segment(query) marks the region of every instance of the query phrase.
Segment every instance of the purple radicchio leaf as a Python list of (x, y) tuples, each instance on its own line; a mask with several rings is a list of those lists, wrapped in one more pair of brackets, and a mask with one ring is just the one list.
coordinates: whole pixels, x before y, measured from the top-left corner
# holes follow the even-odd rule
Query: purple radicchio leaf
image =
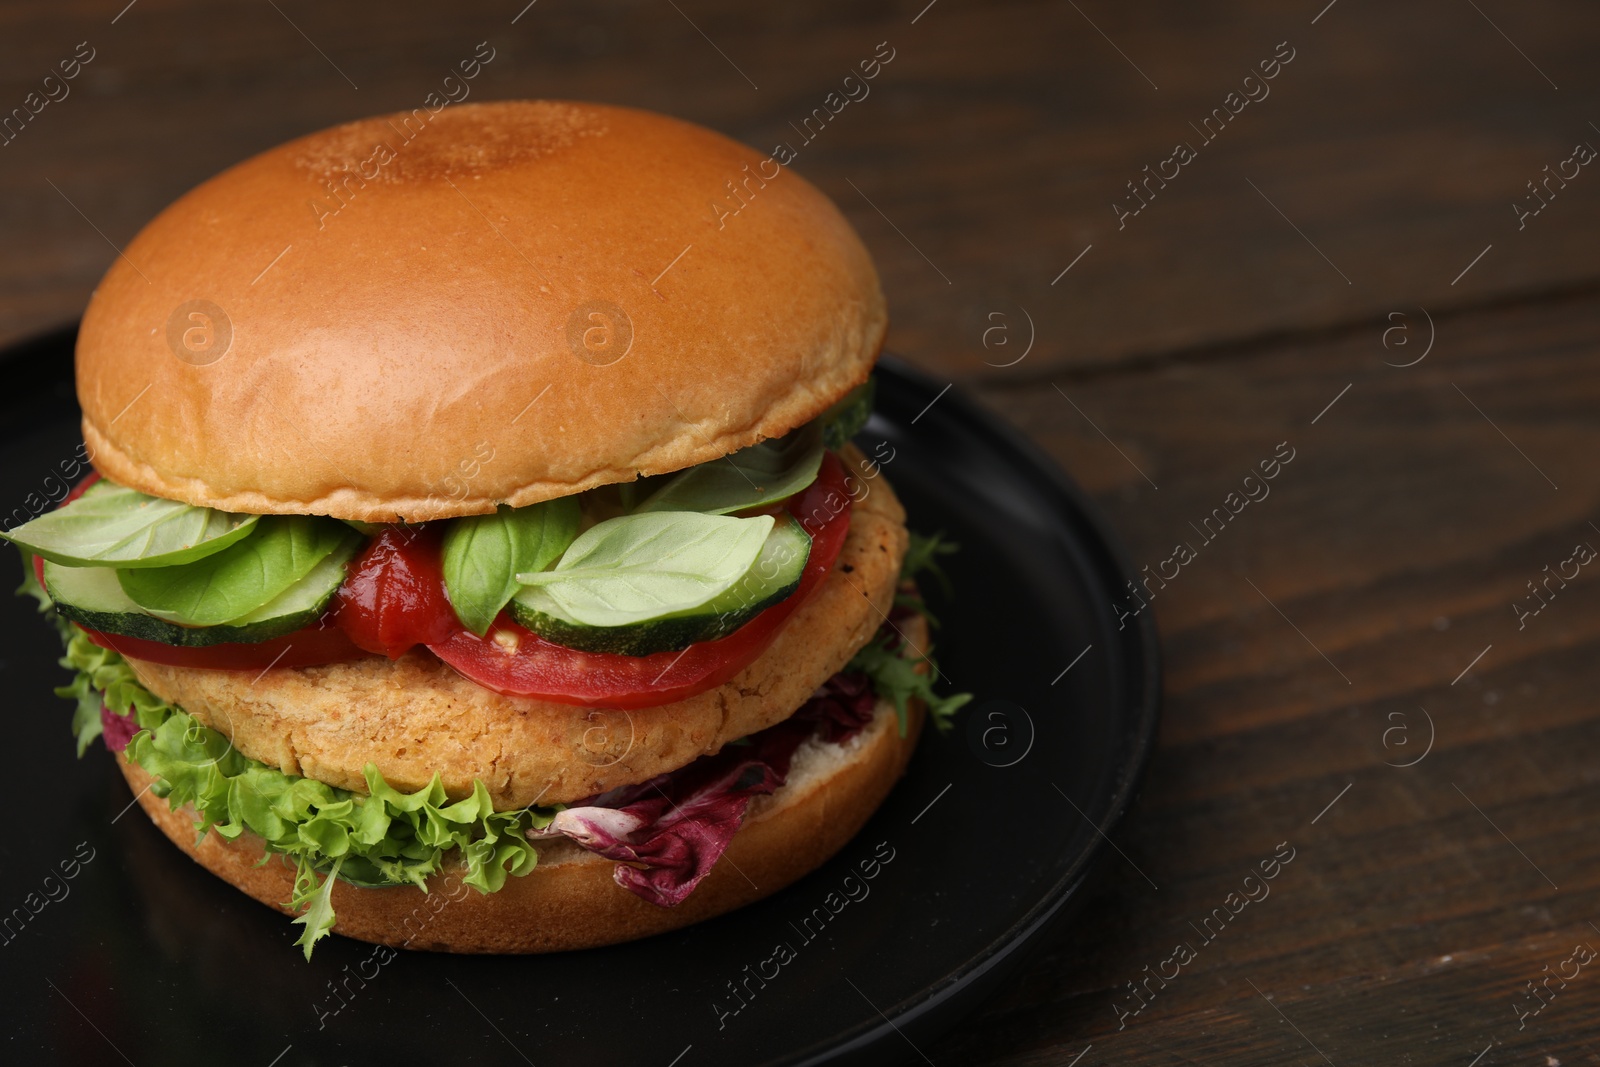
[(843, 743), (872, 721), (878, 698), (865, 674), (835, 674), (791, 718), (674, 771), (634, 785), (620, 787), (563, 810), (545, 829), (528, 832), (534, 840), (564, 835), (592, 853), (617, 861), (614, 877), (619, 885), (650, 902), (667, 908), (681, 903), (711, 870), (741, 826), (751, 799), (773, 792), (785, 783), (794, 753), (806, 739), (816, 734), (824, 742)]
[(118, 714), (112, 711), (103, 703), (101, 710), (102, 734), (105, 745), (112, 753), (121, 753), (134, 735), (140, 730), (134, 714)]

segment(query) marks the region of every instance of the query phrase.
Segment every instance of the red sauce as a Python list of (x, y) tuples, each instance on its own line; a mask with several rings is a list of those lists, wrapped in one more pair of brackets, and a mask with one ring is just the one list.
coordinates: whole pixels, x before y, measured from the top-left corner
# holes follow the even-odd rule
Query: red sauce
[(440, 533), (436, 527), (393, 527), (376, 536), (350, 565), (348, 577), (339, 591), (333, 621), (358, 647), (394, 659), (416, 645), (443, 641), (460, 627), (445, 592), (440, 555)]

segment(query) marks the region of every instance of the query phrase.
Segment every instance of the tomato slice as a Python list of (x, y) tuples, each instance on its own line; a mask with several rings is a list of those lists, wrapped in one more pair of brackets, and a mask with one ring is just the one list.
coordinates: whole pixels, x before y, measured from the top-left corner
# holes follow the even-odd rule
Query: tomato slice
[(787, 507), (814, 540), (796, 593), (763, 611), (731, 635), (643, 657), (583, 652), (552, 643), (501, 616), (484, 639), (460, 628), (448, 640), (428, 646), (437, 656), (468, 678), (496, 692), (537, 697), (566, 704), (628, 708), (655, 706), (685, 699), (725, 683), (761, 654), (796, 608), (819, 586), (833, 566), (848, 533), (851, 505), (842, 463), (830, 451), (812, 485), (791, 499)]
[(365, 657), (368, 653), (353, 643), (345, 633), (335, 626), (323, 624), (266, 641), (254, 643), (225, 643), (193, 648), (172, 646), (159, 642), (100, 632), (78, 626), (95, 644), (123, 655), (166, 665), (223, 670), (264, 670), (270, 667), (299, 667), (349, 661)]

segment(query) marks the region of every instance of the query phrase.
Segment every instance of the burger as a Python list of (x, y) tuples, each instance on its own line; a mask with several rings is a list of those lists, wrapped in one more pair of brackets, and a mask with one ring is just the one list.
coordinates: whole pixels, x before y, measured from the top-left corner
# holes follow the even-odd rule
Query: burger
[(944, 725), (965, 697), (935, 694), (927, 615), (914, 579), (952, 546), (910, 534), (885, 470), (892, 448), (858, 449), (887, 316), (870, 255), (832, 202), (779, 161), (695, 125), (628, 108), (540, 101), (432, 108), (350, 123), (273, 148), (205, 182), (165, 209), (118, 257), (89, 302), (76, 345), (76, 379), (89, 474), (59, 506), (3, 534), (25, 553), (30, 587), (64, 633), (80, 754), (101, 737), (147, 815), (182, 851), (252, 897), (294, 916), (305, 952), (330, 931), (392, 947), (480, 953), (549, 952), (615, 943), (696, 923), (775, 892), (821, 864), (859, 830), (902, 773), (925, 719)]

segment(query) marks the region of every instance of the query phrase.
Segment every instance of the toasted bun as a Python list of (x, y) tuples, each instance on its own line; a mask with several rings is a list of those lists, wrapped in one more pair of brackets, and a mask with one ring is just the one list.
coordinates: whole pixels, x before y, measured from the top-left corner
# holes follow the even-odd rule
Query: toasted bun
[(323, 514), (370, 521), (425, 520), (518, 506), (706, 461), (799, 426), (867, 376), (881, 344), (887, 317), (876, 273), (859, 238), (825, 195), (763, 154), (700, 127), (645, 112), (608, 106), (540, 101), (465, 105), (364, 120), (311, 135), (255, 156), (195, 188), (153, 220), (116, 259), (87, 308), (77, 346), (77, 384), (93, 464), (118, 483), (161, 496), (241, 512)]
[[(885, 700), (868, 728), (841, 746), (809, 741), (798, 750), (787, 783), (771, 796), (757, 798), (721, 860), (682, 905), (667, 909), (645, 902), (614, 883), (612, 863), (565, 842), (541, 848), (539, 865), (527, 876), (510, 878), (501, 891), (484, 895), (463, 885), (458, 870), (447, 869), (429, 880), (429, 894), (412, 887), (368, 889), (337, 882), (332, 894), (337, 934), (394, 947), (462, 953), (534, 953), (587, 948), (631, 940), (683, 927), (728, 912), (778, 891), (825, 862), (858, 832), (903, 772), (921, 729), (924, 708), (913, 701), (906, 737), (900, 737), (894, 707)], [(264, 850), (261, 839), (247, 832), (231, 843), (211, 832), (196, 843), (194, 810), (187, 806), (174, 810), (148, 790), (152, 777), (126, 759), (117, 760), (145, 812), (172, 841), (204, 867), (257, 900), (287, 912), (295, 871), (284, 861), (259, 864)]]
[[(222, 733), (245, 755), (292, 774), (365, 793), (364, 766), (374, 763), (389, 784), (409, 792), (426, 786), (436, 772), (450, 797), (464, 797), (482, 780), (497, 810), (516, 809), (538, 801), (561, 804), (650, 778), (786, 718), (876, 633), (890, 607), (907, 542), (903, 510), (884, 475), (851, 481), (858, 492), (844, 546), (829, 575), (785, 623), (771, 645), (738, 675), (716, 689), (674, 703), (625, 711), (579, 707), (495, 693), (467, 679), (429, 653), (419, 651), (394, 662), (380, 656), (325, 666), (234, 672), (167, 666), (127, 657), (144, 687)], [(846, 462), (861, 464), (861, 453), (847, 447)]]

